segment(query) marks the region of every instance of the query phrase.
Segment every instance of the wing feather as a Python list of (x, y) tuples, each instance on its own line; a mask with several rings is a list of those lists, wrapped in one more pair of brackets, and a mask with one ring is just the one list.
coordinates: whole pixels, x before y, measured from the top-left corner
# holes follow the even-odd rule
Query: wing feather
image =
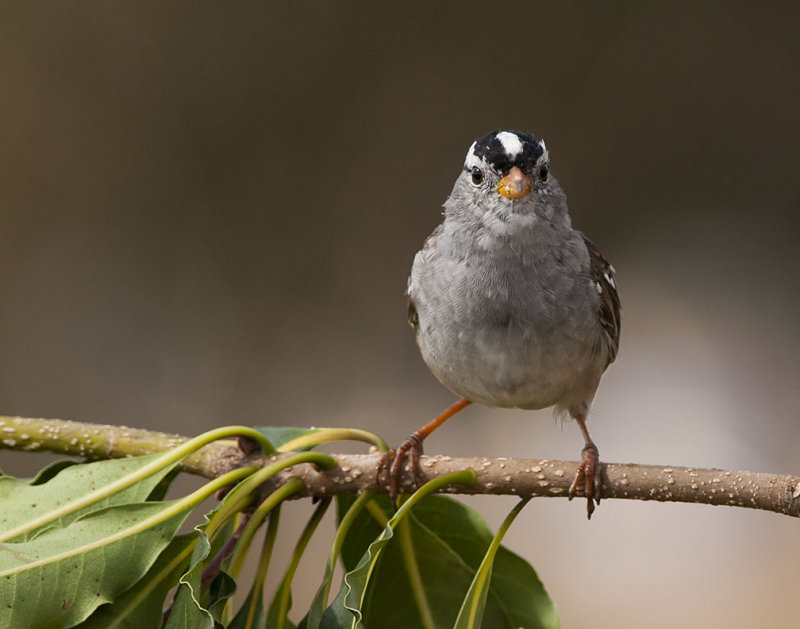
[(598, 315), (599, 320), (607, 336), (609, 353), (608, 363), (614, 362), (618, 351), (621, 326), (621, 304), (616, 284), (614, 268), (602, 254), (594, 243), (583, 235), (583, 239), (589, 254), (591, 279), (597, 288), (599, 296)]

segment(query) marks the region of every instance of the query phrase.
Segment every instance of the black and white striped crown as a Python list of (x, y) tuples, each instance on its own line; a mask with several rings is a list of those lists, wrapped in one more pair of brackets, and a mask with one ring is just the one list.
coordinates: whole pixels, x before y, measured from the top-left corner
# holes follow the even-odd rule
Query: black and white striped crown
[(524, 172), (531, 172), (537, 165), (548, 161), (549, 157), (544, 141), (530, 134), (512, 130), (510, 131), (494, 131), (476, 140), (471, 147), (466, 160), (470, 161), (470, 155), (483, 160), (492, 166), (498, 173), (505, 174), (514, 166), (518, 167)]

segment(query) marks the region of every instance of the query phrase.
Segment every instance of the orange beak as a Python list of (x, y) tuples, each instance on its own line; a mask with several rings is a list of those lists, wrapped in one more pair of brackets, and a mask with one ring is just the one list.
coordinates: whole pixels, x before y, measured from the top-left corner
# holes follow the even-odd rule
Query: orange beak
[(503, 196), (512, 199), (522, 199), (530, 193), (532, 188), (531, 181), (518, 167), (514, 166), (506, 176), (502, 178), (498, 185), (497, 192)]

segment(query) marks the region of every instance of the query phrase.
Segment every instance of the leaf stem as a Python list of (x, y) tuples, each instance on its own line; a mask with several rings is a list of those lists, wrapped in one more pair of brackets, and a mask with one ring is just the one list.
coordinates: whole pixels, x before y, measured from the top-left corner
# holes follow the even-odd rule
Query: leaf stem
[(324, 612), (328, 605), (329, 596), (336, 564), (346, 537), (353, 523), (365, 504), (371, 505), (375, 492), (367, 490), (359, 495), (344, 515), (337, 529), (325, 569), (323, 580), (316, 593), (308, 612), (306, 623), (307, 629), (318, 629)]
[(269, 564), (277, 533), (280, 518), (281, 504), (278, 504), (269, 514), (269, 518), (259, 559), (254, 580), (251, 591), (252, 595), (249, 600), (247, 615), (244, 626), (247, 628), (253, 627), (256, 614), (260, 605), (263, 605), (263, 590), (266, 579)]
[(519, 501), (506, 517), (492, 540), (476, 573), (461, 607), (454, 629), (479, 629), (482, 618), (491, 577), (493, 562), (498, 549), (506, 532), (518, 514), (531, 499), (526, 498)]
[(408, 518), (404, 518), (398, 525), (398, 539), (400, 543), (402, 556), (413, 597), (420, 614), (420, 619), (424, 629), (435, 629), (431, 608), (427, 597), (412, 543), (410, 525)]
[(258, 507), (250, 518), (242, 532), (232, 556), (228, 572), (235, 578), (237, 577), (256, 532), (258, 528), (266, 517), (287, 498), (305, 487), (304, 483), (298, 478), (292, 478), (268, 496)]
[(427, 495), (435, 492), (448, 485), (473, 485), (478, 475), (471, 469), (464, 469), (441, 476), (431, 480), (426, 483), (410, 496), (398, 509), (395, 515), (390, 521), (399, 520), (403, 518), (407, 513), (416, 503)]
[(285, 443), (278, 448), (278, 452), (287, 452), (332, 441), (347, 440), (359, 441), (369, 443), (373, 445), (381, 452), (387, 452), (389, 448), (387, 443), (380, 437), (370, 432), (361, 429), (343, 428), (325, 428), (296, 438)]
[(332, 457), (318, 452), (303, 452), (280, 459), (258, 470), (231, 491), (217, 513), (213, 517), (206, 530), (210, 539), (225, 520), (234, 513), (239, 511), (253, 501), (253, 493), (259, 486), (282, 470), (300, 463), (313, 463), (328, 469), (336, 465), (336, 460)]
[(300, 536), (294, 550), (284, 577), (278, 589), (273, 605), (277, 605), (277, 615), (275, 629), (284, 629), (290, 606), (291, 584), (301, 558), (312, 536), (330, 504), (332, 498), (327, 498), (320, 501)]

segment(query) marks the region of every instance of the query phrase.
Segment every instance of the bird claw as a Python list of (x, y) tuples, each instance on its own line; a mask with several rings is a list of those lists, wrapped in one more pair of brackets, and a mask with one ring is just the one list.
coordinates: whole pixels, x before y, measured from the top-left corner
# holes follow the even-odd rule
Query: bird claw
[(570, 500), (576, 496), (579, 488), (583, 485), (583, 493), (587, 500), (587, 516), (590, 520), (595, 508), (595, 502), (599, 505), (602, 486), (600, 462), (598, 449), (595, 444), (590, 442), (581, 450), (581, 460), (574, 479), (569, 489), (568, 496)]
[(378, 463), (377, 472), (379, 476), (388, 465), (389, 479), (389, 495), (395, 508), (397, 507), (397, 499), (399, 492), (400, 478), (404, 462), (407, 458), (416, 483), (418, 479), (419, 459), (423, 452), (422, 441), (418, 433), (414, 433), (397, 447), (386, 452)]

